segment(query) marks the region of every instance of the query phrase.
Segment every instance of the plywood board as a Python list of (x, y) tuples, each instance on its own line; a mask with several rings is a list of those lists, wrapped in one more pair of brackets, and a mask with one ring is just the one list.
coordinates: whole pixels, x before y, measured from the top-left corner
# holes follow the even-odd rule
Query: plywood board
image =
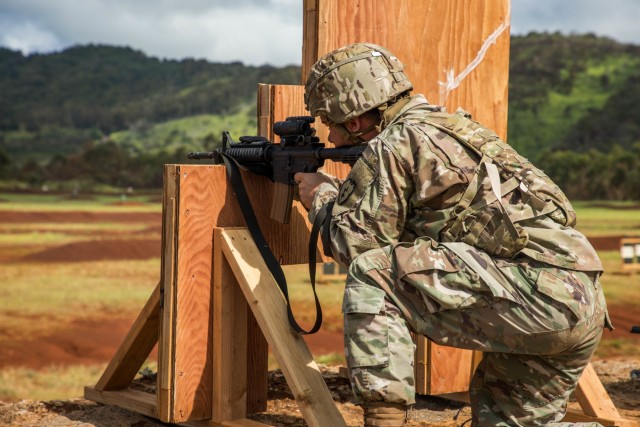
[(303, 338), (292, 330), (287, 317), (284, 298), (279, 294), (276, 282), (270, 274), (268, 268), (259, 255), (258, 249), (247, 230), (224, 230), (221, 235), (223, 253), (235, 275), (247, 301), (268, 341), (291, 389), (305, 420), (310, 427), (342, 426), (346, 425), (332, 398), (316, 363)]
[[(304, 0), (303, 59), (301, 80), (303, 84), (313, 64), (323, 55), (339, 47), (356, 42), (370, 42), (389, 48), (406, 66), (405, 71), (414, 86), (414, 93), (423, 93), (432, 104), (445, 105), (450, 112), (462, 108), (473, 114), (474, 118), (497, 132), (501, 137), (506, 138), (507, 128), (510, 0), (382, 0), (375, 1), (353, 0)], [(456, 392), (466, 390), (475, 364), (470, 352), (437, 346), (418, 336), (417, 341), (416, 387), (418, 391), (431, 394)], [(425, 359), (425, 348), (430, 349)]]
[[(171, 392), (171, 398), (163, 397), (173, 408), (167, 421), (180, 422), (191, 420), (211, 418), (212, 410), (210, 397), (213, 389), (212, 352), (213, 330), (202, 325), (211, 325), (213, 317), (212, 288), (213, 232), (215, 227), (245, 226), (244, 221), (234, 193), (227, 180), (225, 167), (217, 165), (167, 165), (166, 177), (175, 177), (174, 194), (176, 201), (175, 233), (177, 240), (176, 256), (175, 275), (166, 277), (173, 282), (169, 285), (165, 284), (165, 302), (168, 294), (172, 296), (173, 306), (172, 345), (173, 357), (164, 363), (172, 367), (171, 382), (165, 385)], [(308, 227), (302, 215), (294, 216), (290, 225), (279, 224), (269, 218), (271, 182), (265, 178), (243, 173), (247, 190), (263, 233), (275, 256), (282, 264), (305, 263), (307, 259)], [(258, 393), (247, 403), (256, 409), (264, 406), (265, 398)], [(266, 353), (266, 349), (254, 327), (254, 340), (259, 344), (252, 352)], [(253, 370), (250, 376), (258, 382), (266, 376)], [(264, 361), (259, 357), (253, 361), (258, 366), (264, 366)]]
[(371, 42), (387, 47), (407, 66), (406, 73), (414, 85), (415, 92), (424, 94), (431, 103), (444, 105), (452, 112), (460, 106), (473, 114), (475, 119), (492, 128), (502, 137), (506, 138), (507, 122), (510, 0), (386, 0), (368, 1), (358, 0), (304, 0), (303, 60), (302, 73), (304, 81), (313, 63), (323, 55), (341, 46), (356, 42)]
[(428, 341), (429, 350), (428, 371), (428, 394), (438, 394), (462, 392), (468, 390), (470, 379), (470, 368), (473, 357), (473, 352), (469, 350), (463, 350), (450, 347), (441, 346), (427, 340), (424, 341)]

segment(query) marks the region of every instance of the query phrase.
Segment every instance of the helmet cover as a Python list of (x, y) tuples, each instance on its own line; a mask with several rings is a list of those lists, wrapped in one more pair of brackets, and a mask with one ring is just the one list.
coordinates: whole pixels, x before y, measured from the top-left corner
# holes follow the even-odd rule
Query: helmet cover
[(400, 94), (413, 88), (411, 83), (403, 72), (404, 66), (394, 55), (385, 48), (371, 43), (357, 43), (340, 48), (329, 53), (316, 62), (310, 72), (305, 87), (305, 104), (312, 116), (323, 116), (331, 123), (343, 123), (388, 102)]

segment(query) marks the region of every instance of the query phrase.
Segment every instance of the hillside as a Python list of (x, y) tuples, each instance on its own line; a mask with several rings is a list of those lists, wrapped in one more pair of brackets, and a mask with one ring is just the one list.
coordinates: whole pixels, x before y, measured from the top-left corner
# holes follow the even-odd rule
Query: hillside
[[(255, 130), (255, 93), (257, 83), (299, 84), (300, 67), (252, 67), (237, 63), (223, 64), (191, 59), (182, 61), (160, 60), (129, 48), (94, 45), (73, 47), (58, 53), (25, 56), (18, 52), (0, 48), (0, 155), (0, 183), (11, 177), (29, 185), (63, 185), (73, 180), (89, 187), (97, 183), (113, 186), (157, 187), (160, 183), (156, 170), (158, 162), (184, 161), (186, 151), (198, 148), (212, 148), (219, 143), (220, 130), (229, 130), (235, 135), (251, 133)], [(532, 34), (512, 37), (510, 59), (508, 142), (524, 155), (543, 167), (571, 197), (628, 200), (640, 200), (640, 105), (640, 47), (590, 35)], [(103, 173), (98, 178), (85, 162), (99, 155), (109, 155), (122, 165), (117, 174)]]
[(525, 37), (511, 37), (508, 136), (509, 143), (533, 161), (538, 161), (547, 150), (568, 149), (582, 152), (593, 149), (607, 152), (616, 143), (627, 150), (640, 141), (640, 46), (621, 44), (609, 39), (589, 35), (571, 36), (532, 33)]

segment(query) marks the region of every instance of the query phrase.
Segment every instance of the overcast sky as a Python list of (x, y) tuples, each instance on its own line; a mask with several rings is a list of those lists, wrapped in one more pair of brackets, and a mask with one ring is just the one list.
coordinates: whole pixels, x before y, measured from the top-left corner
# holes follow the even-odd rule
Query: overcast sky
[[(0, 0), (0, 45), (26, 53), (58, 51), (75, 44), (96, 43), (131, 47), (152, 56), (171, 59), (194, 58), (218, 62), (240, 61), (253, 65), (272, 64), (276, 66), (301, 63), (302, 37), (302, 0)], [(640, 44), (640, 0), (512, 0), (512, 34), (525, 34), (531, 31), (559, 31), (565, 34), (588, 32), (610, 37), (621, 42)]]

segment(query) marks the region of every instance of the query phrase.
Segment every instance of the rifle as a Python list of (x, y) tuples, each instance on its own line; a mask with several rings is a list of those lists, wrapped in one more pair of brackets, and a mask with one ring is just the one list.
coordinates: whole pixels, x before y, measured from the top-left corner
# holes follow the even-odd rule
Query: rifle
[(274, 143), (263, 137), (257, 136), (241, 136), (239, 142), (234, 142), (228, 131), (222, 133), (222, 147), (209, 152), (196, 152), (188, 153), (188, 159), (212, 159), (215, 164), (223, 164), (225, 155), (252, 173), (267, 177), (275, 183), (271, 217), (284, 224), (289, 222), (295, 187), (294, 174), (300, 172), (315, 172), (324, 165), (325, 159), (353, 165), (364, 151), (364, 145), (341, 148), (326, 148), (316, 135), (316, 129), (311, 126), (315, 119), (309, 116), (293, 116), (274, 124), (273, 132), (281, 138), (281, 143)]
[(315, 262), (318, 233), (332, 203), (326, 205), (321, 209), (311, 230), (309, 246), (309, 273), (316, 306), (316, 321), (310, 330), (305, 330), (297, 323), (291, 310), (286, 279), (279, 263), (271, 251), (261, 231), (242, 181), (238, 165), (253, 173), (267, 177), (273, 181), (275, 185), (271, 217), (282, 223), (288, 223), (294, 194), (294, 175), (299, 172), (316, 172), (319, 167), (323, 166), (326, 159), (353, 165), (363, 153), (365, 145), (340, 148), (326, 148), (315, 134), (316, 130), (311, 126), (315, 119), (309, 116), (294, 116), (275, 123), (273, 129), (275, 134), (281, 137), (281, 143), (273, 143), (264, 137), (254, 136), (245, 136), (240, 138), (240, 142), (234, 142), (228, 132), (223, 132), (222, 147), (209, 152), (194, 152), (187, 154), (190, 159), (211, 159), (217, 164), (225, 164), (228, 177), (234, 189), (243, 217), (260, 253), (283, 294), (286, 301), (287, 313), (290, 324), (295, 331), (302, 334), (311, 334), (318, 331), (322, 322), (322, 312), (315, 288)]

